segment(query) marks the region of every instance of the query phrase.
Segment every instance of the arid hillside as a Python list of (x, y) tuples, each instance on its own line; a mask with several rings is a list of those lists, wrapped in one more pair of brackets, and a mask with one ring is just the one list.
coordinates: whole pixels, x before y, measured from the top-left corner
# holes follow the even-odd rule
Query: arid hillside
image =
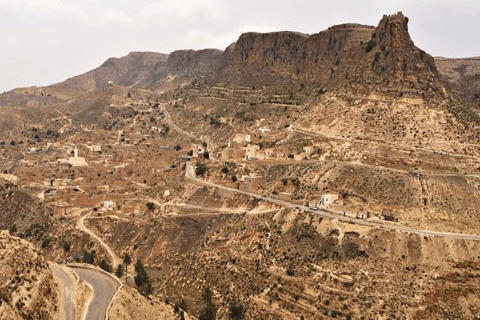
[(480, 108), (480, 58), (476, 57), (461, 59), (451, 59), (440, 57), (435, 57), (435, 63), (440, 74), (444, 79), (448, 87), (460, 97), (464, 103), (476, 108)]
[[(60, 264), (88, 263), (118, 274), (124, 285), (108, 313), (114, 319), (180, 318), (183, 311), (196, 318), (207, 307), (217, 311), (217, 319), (226, 319), (232, 308), (245, 312), (245, 319), (477, 319), (479, 314), (480, 240), (480, 117), (475, 104), (477, 59), (435, 59), (415, 45), (408, 31), (408, 18), (401, 13), (381, 18), (377, 27), (345, 23), (311, 35), (296, 32), (246, 33), (224, 51), (214, 49), (173, 51), (170, 55), (137, 52), (118, 59), (112, 58), (96, 69), (52, 86), (22, 88), (0, 95), (0, 173), (3, 179), (0, 185), (0, 228), (32, 243), (47, 258)], [(212, 294), (208, 300), (201, 296), (208, 286)], [(124, 257), (132, 259), (122, 270)]]
[(55, 280), (49, 268), (46, 260), (33, 245), (19, 238), (9, 235), (8, 231), (0, 231), (0, 314), (2, 319), (10, 319), (14, 320), (19, 319), (59, 319), (60, 314), (59, 289), (59, 285)]

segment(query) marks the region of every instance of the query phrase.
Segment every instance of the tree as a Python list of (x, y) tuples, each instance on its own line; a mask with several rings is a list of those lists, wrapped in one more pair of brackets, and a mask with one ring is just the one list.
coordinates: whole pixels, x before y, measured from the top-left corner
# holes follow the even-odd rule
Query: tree
[(232, 178), (232, 182), (236, 182), (237, 180), (237, 179), (236, 175), (233, 175)]
[(204, 288), (202, 295), (202, 301), (204, 302), (204, 306), (201, 310), (199, 317), (199, 320), (215, 320), (216, 318), (216, 314), (217, 308), (213, 301), (213, 293), (209, 287), (208, 286)]
[(117, 267), (116, 272), (115, 270), (115, 275), (119, 278), (123, 277), (124, 271), (123, 264), (119, 264)]
[(204, 159), (207, 159), (208, 161), (209, 157), (209, 152), (207, 151), (205, 151), (203, 155)]
[(131, 258), (126, 252), (124, 256), (123, 262), (125, 265), (125, 269), (126, 281), (128, 284), (128, 266), (131, 262)]
[(150, 211), (152, 211), (154, 208), (154, 203), (150, 202), (147, 202), (147, 206)]
[(177, 144), (177, 145), (174, 146), (174, 149), (177, 151), (181, 150), (181, 146)]
[(232, 320), (243, 320), (245, 317), (245, 310), (243, 304), (240, 304), (236, 305), (234, 301), (231, 301), (230, 306), (229, 304), (228, 318)]
[(228, 167), (224, 166), (221, 170), (222, 173), (227, 174), (229, 171)]
[(136, 264), (135, 265), (135, 270), (137, 274), (134, 278), (135, 285), (137, 286), (140, 293), (146, 297), (148, 297), (153, 291), (152, 287), (150, 283), (148, 275), (141, 260), (137, 260)]
[(207, 146), (208, 146), (206, 142), (203, 142), (202, 144), (205, 149)]
[(212, 297), (213, 297), (213, 293), (209, 286), (208, 286), (204, 288), (202, 295), (202, 301), (206, 304), (211, 304), (213, 302)]
[(180, 303), (178, 305), (182, 310), (187, 311), (187, 301), (184, 299), (182, 299)]

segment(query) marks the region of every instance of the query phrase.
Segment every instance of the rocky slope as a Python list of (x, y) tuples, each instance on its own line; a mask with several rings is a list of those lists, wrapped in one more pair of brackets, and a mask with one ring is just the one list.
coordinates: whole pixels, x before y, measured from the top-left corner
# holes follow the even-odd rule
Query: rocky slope
[(480, 57), (476, 57), (461, 59), (451, 59), (440, 57), (435, 57), (435, 63), (440, 75), (442, 76), (449, 88), (459, 96), (464, 103), (476, 108), (480, 108)]
[(59, 319), (59, 307), (58, 285), (55, 281), (51, 272), (48, 267), (48, 263), (32, 245), (25, 241), (9, 235), (8, 231), (0, 231), (0, 314), (2, 319)]
[(114, 84), (125, 86), (132, 86), (142, 81), (152, 70), (161, 69), (169, 55), (151, 52), (130, 52), (127, 56), (120, 58), (110, 58), (99, 67), (82, 75), (69, 79), (57, 85), (62, 88), (68, 88), (88, 90), (93, 90), (107, 86), (109, 81), (113, 81)]

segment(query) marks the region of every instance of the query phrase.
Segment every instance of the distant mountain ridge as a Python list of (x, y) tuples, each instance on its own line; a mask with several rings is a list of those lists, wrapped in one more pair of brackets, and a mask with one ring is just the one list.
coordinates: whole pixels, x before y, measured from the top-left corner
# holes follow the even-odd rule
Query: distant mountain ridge
[(110, 58), (98, 68), (55, 85), (59, 87), (92, 90), (106, 86), (110, 80), (118, 85), (150, 88), (154, 89), (166, 86), (176, 78), (176, 84), (197, 79), (202, 79), (210, 83), (218, 82), (235, 85), (281, 85), (287, 83), (297, 85), (311, 85), (333, 89), (345, 87), (364, 92), (377, 92), (386, 94), (419, 96), (438, 91), (436, 80), (437, 71), (434, 58), (415, 46), (408, 32), (408, 19), (400, 12), (394, 15), (383, 17), (377, 27), (354, 24), (344, 24), (335, 26), (316, 34), (309, 35), (296, 32), (250, 33), (242, 34), (237, 41), (223, 51), (218, 49), (190, 50), (177, 50), (168, 55), (154, 52), (133, 52), (122, 58)]

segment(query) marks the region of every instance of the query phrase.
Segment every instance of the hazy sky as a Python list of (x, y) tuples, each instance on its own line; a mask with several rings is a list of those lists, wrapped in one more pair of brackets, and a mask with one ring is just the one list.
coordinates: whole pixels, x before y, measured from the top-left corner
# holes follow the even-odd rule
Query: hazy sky
[(26, 0), (0, 0), (0, 29), (3, 36), (0, 48), (0, 91), (21, 87), (36, 85), (40, 86), (55, 83), (90, 70), (102, 64), (108, 57), (121, 57), (132, 51), (152, 51), (166, 53), (179, 49), (224, 48), (236, 40), (242, 32), (252, 31), (263, 32), (289, 30), (307, 33), (316, 33), (336, 24), (352, 22), (376, 26), (384, 14), (392, 14), (401, 11), (410, 18), (409, 26), (410, 34), (416, 45), (434, 56), (459, 57), (480, 56), (480, 42), (477, 37), (477, 32), (480, 28), (480, 3), (476, 0), (364, 0), (348, 0), (322, 1), (316, 0), (278, 0), (274, 1), (254, 0), (235, 1), (231, 0)]

